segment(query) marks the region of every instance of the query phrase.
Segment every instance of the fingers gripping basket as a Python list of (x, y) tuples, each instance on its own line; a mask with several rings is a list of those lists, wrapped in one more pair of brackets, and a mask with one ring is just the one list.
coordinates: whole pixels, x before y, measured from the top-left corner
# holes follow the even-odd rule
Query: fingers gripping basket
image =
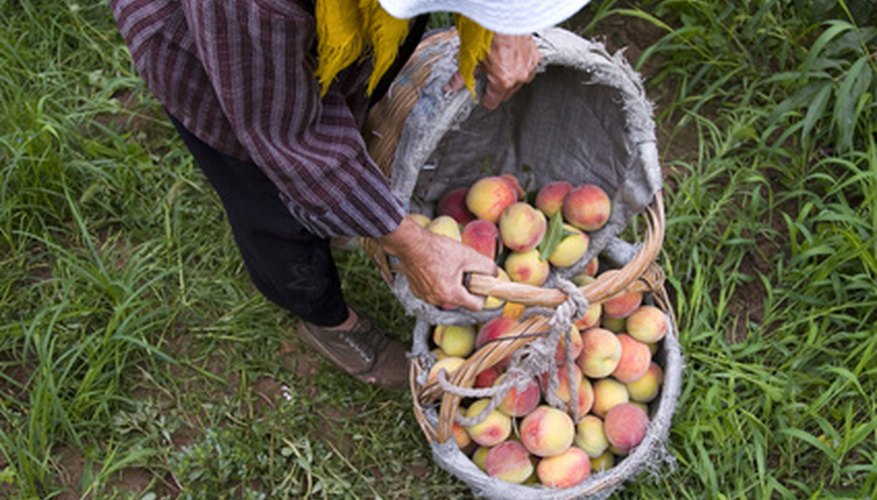
[[(369, 239), (362, 243), (406, 310), (418, 318), (412, 349), (412, 389), (417, 419), (433, 447), (436, 463), (471, 486), (477, 494), (498, 498), (566, 498), (605, 494), (661, 454), (679, 389), (682, 358), (673, 328), (664, 339), (660, 355), (666, 374), (660, 401), (653, 404), (649, 434), (630, 456), (609, 471), (594, 475), (573, 488), (559, 489), (514, 485), (488, 477), (456, 447), (451, 430), (460, 403), (480, 371), (558, 331), (589, 303), (599, 303), (629, 289), (644, 291), (669, 315), (660, 269), (654, 263), (662, 243), (664, 222), (660, 190), (661, 182), (651, 110), (637, 75), (620, 55), (610, 55), (601, 44), (591, 43), (559, 28), (540, 33), (536, 39), (543, 58), (539, 74), (498, 109), (491, 112), (477, 105), (465, 91), (446, 96), (442, 89), (456, 69), (457, 40), (453, 31), (441, 32), (424, 40), (382, 101), (371, 111), (365, 128), (371, 156), (390, 178), (393, 190), (408, 206), (409, 211), (433, 215), (433, 206), (445, 191), (467, 185), (486, 175), (513, 174), (525, 188), (533, 189), (555, 180), (597, 184), (609, 194), (614, 207), (608, 225), (590, 235), (589, 251), (574, 267), (553, 271), (549, 281), (542, 287), (501, 282), (489, 277), (473, 276), (469, 285), (471, 291), (534, 307), (504, 341), (488, 344), (471, 356), (449, 381), (426, 384), (425, 373), (435, 360), (427, 346), (431, 324), (481, 324), (502, 314), (502, 309), (476, 312), (439, 310), (413, 296), (403, 275), (394, 275), (388, 257)], [(580, 272), (598, 253), (619, 265), (618, 272), (600, 274), (595, 282), (577, 291), (566, 279)], [(616, 237), (637, 214), (645, 217), (646, 232), (639, 247), (633, 248)]]

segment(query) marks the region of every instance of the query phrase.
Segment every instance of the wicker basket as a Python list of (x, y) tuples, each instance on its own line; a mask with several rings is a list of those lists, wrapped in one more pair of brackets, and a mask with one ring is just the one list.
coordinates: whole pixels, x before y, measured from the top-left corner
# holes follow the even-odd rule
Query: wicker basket
[[(607, 471), (593, 474), (576, 486), (565, 489), (509, 484), (490, 477), (475, 466), (457, 446), (452, 433), (452, 424), (462, 401), (461, 397), (441, 391), (436, 383), (421, 385), (418, 381), (429, 370), (418, 357), (413, 359), (410, 375), (410, 385), (413, 396), (413, 411), (422, 431), (433, 449), (434, 459), (438, 465), (463, 481), (479, 496), (504, 500), (531, 498), (549, 499), (604, 498), (645, 469), (655, 469), (672, 460), (667, 453), (665, 445), (681, 387), (683, 359), (674, 317), (663, 283), (663, 273), (657, 265), (651, 265), (645, 274), (636, 280), (627, 290), (646, 292), (646, 301), (664, 311), (668, 318), (670, 327), (665, 337), (659, 342), (655, 360), (663, 370), (664, 376), (659, 397), (649, 404), (650, 425), (642, 442), (623, 460)], [(450, 382), (457, 387), (470, 388), (481, 371), (493, 366), (527, 343), (547, 333), (547, 317), (538, 316), (521, 323), (500, 341), (486, 345), (468, 358), (466, 363), (450, 377)], [(428, 335), (433, 325), (419, 321), (415, 328), (415, 335)]]
[[(543, 55), (543, 70), (508, 102), (493, 112), (487, 112), (465, 93), (445, 95), (441, 89), (456, 69), (457, 38), (452, 29), (424, 39), (385, 97), (370, 112), (364, 131), (371, 155), (390, 180), (395, 193), (413, 210), (429, 214), (439, 194), (488, 174), (511, 173), (531, 181), (566, 180), (574, 184), (587, 182), (600, 184), (613, 200), (613, 217), (605, 228), (591, 235), (590, 251), (571, 269), (554, 272), (547, 286), (540, 287), (506, 282), (482, 275), (472, 275), (467, 285), (472, 293), (499, 298), (511, 303), (552, 308), (566, 302), (567, 294), (550, 284), (579, 272), (594, 256), (626, 251), (615, 273), (603, 273), (581, 291), (589, 303), (600, 303), (630, 289), (649, 293), (654, 303), (669, 314), (661, 269), (655, 264), (664, 236), (664, 209), (660, 192), (661, 179), (650, 106), (637, 75), (620, 55), (611, 55), (601, 46), (557, 28), (539, 34), (536, 43)], [(416, 417), (440, 465), (469, 484), (477, 494), (494, 497), (527, 498), (535, 489), (505, 490), (466, 459), (453, 443), (451, 427), (462, 398), (444, 391), (436, 384), (423, 384), (425, 372), (433, 360), (426, 345), (430, 324), (478, 324), (502, 314), (502, 310), (479, 312), (443, 311), (412, 297), (403, 277), (394, 275), (390, 261), (373, 240), (364, 239), (361, 244), (408, 311), (418, 316), (411, 368), (411, 387)], [(587, 481), (587, 491), (538, 489), (540, 496), (558, 498), (605, 493), (648, 462), (635, 457), (653, 453), (663, 444), (677, 396), (682, 360), (674, 332), (663, 341), (661, 357), (667, 377), (659, 404), (652, 406), (656, 417), (644, 443), (608, 475), (597, 474)], [(478, 350), (454, 373), (451, 382), (460, 387), (471, 387), (477, 374), (548, 331), (548, 316), (526, 318), (504, 341), (491, 343)], [(610, 133), (578, 136), (576, 130), (543, 131), (570, 111), (567, 107), (599, 107), (583, 122), (592, 129), (608, 128), (604, 120), (618, 125)], [(645, 219), (645, 232), (635, 250), (616, 238), (634, 216)], [(611, 167), (597, 173), (576, 161), (580, 158), (612, 162)], [(520, 136), (528, 128), (545, 132), (545, 138)], [(572, 150), (563, 160), (552, 165), (552, 154)], [(527, 163), (547, 160), (535, 173)], [(491, 137), (495, 130), (504, 131), (501, 138)], [(587, 84), (587, 99), (578, 99)], [(453, 464), (443, 460), (453, 455)]]

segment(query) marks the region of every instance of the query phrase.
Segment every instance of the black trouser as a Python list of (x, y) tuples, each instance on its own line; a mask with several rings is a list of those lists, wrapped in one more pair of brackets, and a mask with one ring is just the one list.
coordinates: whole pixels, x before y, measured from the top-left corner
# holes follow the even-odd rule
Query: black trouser
[(267, 298), (290, 311), (303, 320), (322, 326), (334, 326), (343, 322), (348, 314), (328, 241), (311, 233), (298, 222), (280, 199), (278, 189), (257, 165), (225, 155), (205, 144), (172, 117), (172, 121), (195, 160), (221, 199), (237, 245), (254, 284)]

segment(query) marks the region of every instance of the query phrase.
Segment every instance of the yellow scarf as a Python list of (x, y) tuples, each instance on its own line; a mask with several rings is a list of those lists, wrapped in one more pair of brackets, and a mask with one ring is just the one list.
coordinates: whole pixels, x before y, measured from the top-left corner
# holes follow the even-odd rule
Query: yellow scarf
[[(395, 59), (399, 48), (408, 34), (409, 21), (392, 17), (379, 5), (378, 0), (316, 0), (316, 11), (318, 65), (315, 74), (321, 86), (321, 95), (326, 93), (337, 74), (357, 60), (371, 53), (373, 61), (373, 70), (367, 85), (367, 93), (371, 94), (377, 84)], [(456, 15), (456, 26), (461, 41), (459, 57), (459, 70), (467, 87), (474, 96), (474, 70), (478, 63), (485, 58), (490, 48), (493, 33), (461, 15)]]

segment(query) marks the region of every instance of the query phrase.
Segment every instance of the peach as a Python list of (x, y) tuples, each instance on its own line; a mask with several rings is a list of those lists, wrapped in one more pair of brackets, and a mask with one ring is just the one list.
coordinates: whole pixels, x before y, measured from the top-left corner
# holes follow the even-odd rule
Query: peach
[(608, 452), (612, 453), (613, 455), (618, 457), (622, 457), (626, 455), (626, 453), (621, 450), (613, 445), (609, 445)]
[(622, 356), (622, 346), (616, 335), (609, 331), (601, 328), (590, 328), (582, 334), (583, 347), (582, 352), (576, 362), (586, 376), (594, 378), (601, 378), (610, 375), (616, 368)]
[(612, 408), (606, 415), (604, 423), (604, 430), (609, 443), (623, 454), (627, 454), (642, 441), (647, 431), (649, 423), (648, 415), (639, 408), (630, 404), (621, 404)]
[[(485, 299), (483, 307), (486, 309), (495, 309), (504, 305), (505, 301), (496, 297), (489, 296)], [(496, 278), (503, 281), (509, 282), (510, 280), (509, 275), (502, 269), (497, 267), (497, 274)]]
[(591, 328), (595, 327), (600, 324), (600, 322), (602, 315), (602, 306), (599, 302), (598, 303), (590, 304), (585, 314), (581, 317), (575, 320), (574, 324), (581, 332)]
[(437, 217), (430, 222), (426, 227), (427, 230), (436, 234), (442, 235), (457, 241), (461, 241), (461, 235), (459, 225), (452, 217), (446, 215)]
[[(573, 369), (573, 376), (577, 380), (578, 392), (577, 400), (579, 417), (583, 416), (589, 412), (593, 403), (593, 389), (590, 381), (582, 376), (580, 369), (577, 365), (572, 365)], [(571, 408), (571, 387), (568, 366), (558, 366), (558, 385), (556, 391), (556, 395), (562, 402), (567, 404), (567, 408)], [(548, 391), (548, 384), (550, 380), (548, 374), (544, 374), (541, 378), (541, 383), (543, 391)]]
[[(506, 396), (499, 406), (498, 409), (507, 415), (514, 417), (519, 417), (527, 415), (531, 412), (538, 406), (541, 399), (541, 393), (539, 385), (535, 379), (530, 379), (522, 391), (518, 391), (514, 386), (507, 392)], [(506, 374), (503, 374), (496, 380), (495, 385), (501, 385), (506, 379)]]
[(492, 260), (496, 258), (498, 236), (499, 234), (497, 227), (494, 223), (480, 219), (476, 219), (465, 224), (461, 234), (461, 241)]
[(553, 252), (549, 257), (549, 262), (553, 265), (559, 267), (570, 267), (579, 261), (584, 255), (588, 249), (589, 241), (588, 235), (576, 228), (567, 224), (563, 224), (564, 235), (560, 242)]
[(505, 209), (510, 205), (516, 202), (518, 198), (518, 190), (517, 181), (513, 182), (506, 178), (495, 176), (480, 179), (471, 186), (466, 196), (466, 206), (476, 217), (496, 223)]
[(647, 345), (653, 357), (657, 352), (658, 348), (658, 344), (656, 343), (649, 343), (645, 344)]
[(517, 321), (513, 319), (501, 316), (490, 320), (482, 325), (477, 335), (475, 343), (477, 349), (479, 349), (488, 343), (504, 336), (513, 328), (517, 325)]
[(649, 408), (647, 404), (641, 402), (631, 401), (627, 404), (630, 404), (640, 409), (645, 413), (648, 415), (649, 413)]
[(646, 345), (634, 339), (628, 335), (623, 333), (616, 335), (622, 347), (621, 357), (616, 368), (611, 375), (624, 384), (628, 384), (638, 380), (645, 375), (650, 366), (651, 358), (651, 353)]
[(594, 257), (585, 267), (580, 273), (570, 279), (577, 285), (581, 287), (591, 283), (596, 280), (596, 275), (599, 268), (599, 262), (597, 257)]
[(533, 464), (527, 451), (523, 445), (517, 441), (507, 441), (493, 447), (487, 452), (484, 462), (484, 470), (488, 475), (510, 483), (521, 484), (533, 474)]
[(627, 317), (640, 307), (642, 300), (642, 292), (623, 292), (607, 300), (603, 304), (603, 311), (605, 316), (609, 318), (620, 319)]
[(596, 281), (596, 276), (584, 273), (581, 273), (574, 276), (571, 280), (578, 287), (582, 288)]
[(615, 333), (625, 333), (626, 327), (626, 318), (610, 318), (602, 317), (601, 324), (602, 328), (606, 329)]
[(605, 191), (595, 184), (585, 184), (573, 188), (564, 199), (562, 210), (565, 221), (585, 231), (595, 231), (604, 226), (608, 220), (611, 212), (611, 202)]
[(537, 473), (541, 483), (546, 486), (556, 488), (569, 488), (580, 483), (590, 475), (590, 460), (587, 454), (579, 448), (571, 447), (559, 455), (542, 459), (537, 466)]
[(594, 257), (586, 266), (583, 271), (583, 274), (591, 276), (596, 276), (599, 268), (599, 262), (598, 257)]
[[(562, 365), (557, 367), (558, 382), (556, 390), (557, 398), (566, 403), (570, 398), (569, 375), (569, 371), (567, 367)], [(548, 393), (548, 387), (550, 380), (550, 374), (547, 372), (543, 372), (540, 376), (540, 384), (544, 393)], [(582, 373), (579, 367), (573, 364), (573, 377), (580, 380), (582, 377)]]
[[(471, 426), (465, 428), (474, 442), (481, 446), (494, 446), (506, 440), (511, 433), (511, 418), (495, 409), (485, 420), (478, 424)], [(489, 399), (482, 399), (474, 402), (466, 411), (464, 415), (468, 418), (472, 418), (479, 415), (488, 405), (490, 401)]]
[(474, 383), (474, 388), (484, 388), (493, 386), (497, 378), (501, 375), (501, 371), (497, 367), (493, 366), (495, 367), (490, 367), (482, 371), (477, 374)]
[[(579, 418), (584, 416), (592, 409), (594, 397), (593, 387), (589, 380), (589, 379), (583, 377), (579, 382), (578, 397), (577, 395), (578, 410), (577, 414)], [(568, 408), (571, 408), (571, 401), (567, 401), (568, 405)]]
[(523, 199), (526, 194), (520, 184), (518, 180), (514, 175), (508, 174), (503, 174), (498, 177), (510, 184), (515, 191), (517, 200)]
[(627, 333), (637, 340), (644, 343), (655, 343), (662, 339), (666, 334), (668, 327), (668, 323), (666, 315), (659, 308), (649, 305), (643, 305), (633, 312), (627, 319)]
[[(602, 316), (602, 306), (599, 302), (590, 304), (588, 309), (584, 316), (575, 320), (574, 324), (580, 331), (584, 331), (590, 328), (598, 325)], [(579, 274), (572, 278), (572, 280), (578, 287), (582, 288), (596, 281), (596, 278), (592, 276), (584, 274)]]
[(474, 325), (437, 325), (434, 330), (433, 337), (434, 342), (449, 356), (462, 357), (468, 357), (473, 351), (475, 346), (476, 330)]
[(440, 348), (436, 348), (431, 351), (436, 357), (436, 361), (438, 361), (442, 359), (446, 358), (449, 356)]
[[(572, 355), (572, 359), (575, 360), (580, 354), (583, 347), (583, 343), (581, 335), (579, 331), (575, 326), (571, 326), (569, 333), (571, 339)], [(555, 355), (555, 359), (557, 363), (562, 364), (566, 362), (566, 344), (567, 346), (566, 335), (561, 335)]]
[(451, 217), (456, 220), (459, 224), (463, 225), (476, 218), (469, 210), (466, 205), (466, 198), (469, 188), (465, 187), (461, 187), (446, 192), (440, 199), (436, 207), (436, 213), (439, 215), (446, 215)]
[(425, 215), (417, 213), (413, 213), (406, 216), (411, 220), (421, 227), (425, 228), (430, 222), (430, 218)]
[(544, 214), (524, 202), (517, 202), (506, 208), (501, 215), (498, 225), (500, 236), (505, 246), (514, 252), (524, 252), (535, 249), (541, 242), (547, 230), (547, 222)]
[(456, 443), (461, 450), (469, 446), (472, 442), (471, 438), (465, 429), (460, 425), (453, 421), (452, 426), (452, 433)]
[(615, 406), (629, 402), (629, 395), (625, 385), (612, 378), (604, 378), (594, 382), (593, 386), (594, 396), (594, 402), (592, 408), (592, 413), (597, 416), (603, 417)]
[[(617, 319), (620, 318), (626, 318), (639, 308), (642, 302), (643, 294), (640, 292), (627, 292), (624, 291), (603, 302), (603, 313), (605, 317)], [(617, 270), (605, 271), (605, 275), (610, 276), (618, 272)]]
[(465, 361), (462, 357), (457, 357), (449, 356), (439, 360), (433, 365), (429, 371), (427, 383), (437, 382), (438, 378), (438, 374), (441, 369), (446, 370), (446, 378), (450, 379), (453, 374)]
[(571, 183), (564, 181), (556, 181), (545, 185), (540, 189), (536, 197), (535, 202), (536, 207), (544, 213), (549, 218), (562, 209), (564, 199), (572, 188)]
[(520, 435), (521, 441), (530, 453), (542, 457), (556, 456), (564, 452), (572, 444), (575, 433), (575, 427), (570, 416), (562, 411), (544, 405), (537, 408), (523, 419), (520, 425)]
[(512, 253), (507, 257), (504, 265), (505, 269), (512, 281), (522, 283), (530, 284), (536, 286), (541, 286), (547, 280), (550, 270), (550, 266), (548, 262), (540, 258), (539, 251), (534, 249), (526, 252), (517, 253), (517, 252)]
[(491, 447), (479, 446), (474, 452), (472, 456), (472, 461), (479, 469), (484, 470), (484, 465), (487, 453), (493, 448)]
[(592, 473), (601, 472), (605, 471), (609, 469), (614, 466), (614, 455), (608, 450), (598, 457), (594, 458), (591, 458), (590, 464)]
[(651, 362), (644, 376), (633, 382), (626, 384), (627, 389), (631, 400), (636, 402), (647, 403), (655, 399), (659, 393), (663, 378), (663, 372), (660, 366), (653, 362)]
[(577, 425), (576, 431), (576, 436), (574, 440), (575, 445), (582, 449), (590, 458), (597, 458), (608, 449), (609, 443), (605, 435), (603, 427), (603, 421), (598, 417), (591, 415), (586, 415)]

